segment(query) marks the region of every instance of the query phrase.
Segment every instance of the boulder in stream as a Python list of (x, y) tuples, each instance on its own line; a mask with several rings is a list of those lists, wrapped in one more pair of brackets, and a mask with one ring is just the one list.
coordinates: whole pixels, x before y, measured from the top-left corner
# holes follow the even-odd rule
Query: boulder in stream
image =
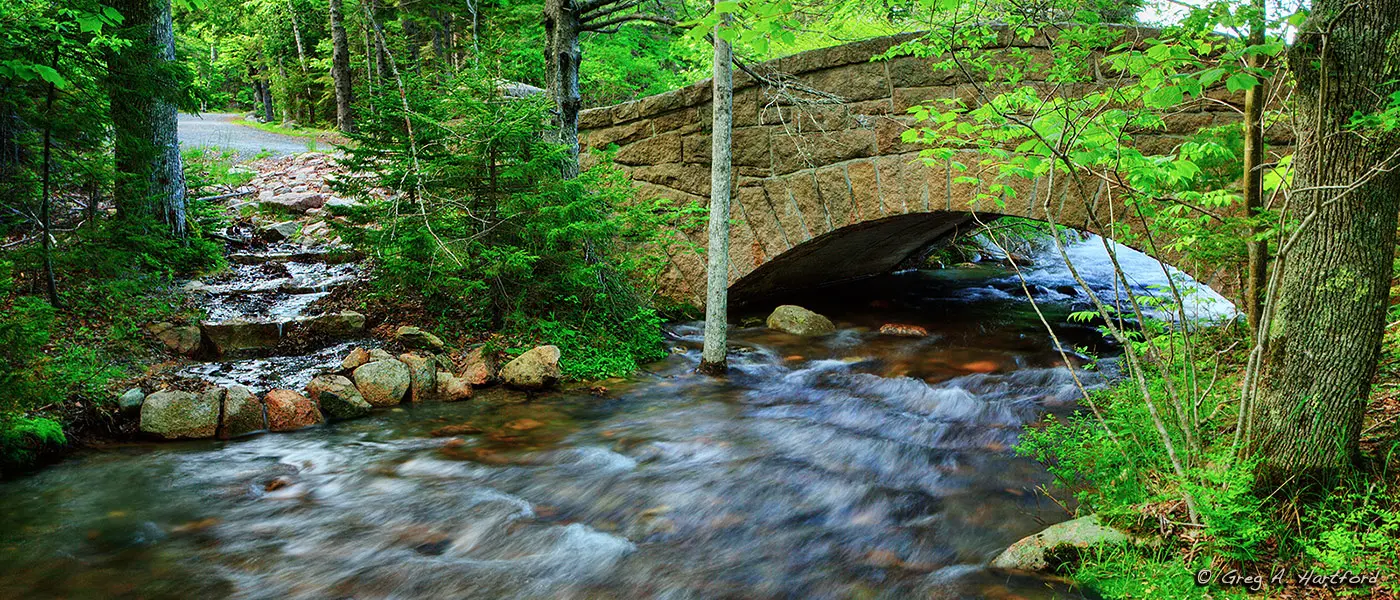
[(309, 317), (304, 317), (297, 320), (298, 327), (307, 327), (314, 334), (336, 337), (344, 337), (356, 334), (365, 330), (366, 318), (363, 314), (353, 311), (346, 310), (335, 313), (330, 313)]
[(465, 378), (456, 376), (446, 370), (439, 370), (436, 374), (436, 396), (444, 402), (453, 402), (467, 400), (472, 397), (473, 391), (471, 384), (467, 382)]
[(198, 395), (185, 391), (161, 391), (149, 395), (141, 406), (140, 415), (140, 429), (144, 433), (166, 439), (193, 439), (213, 437), (217, 431), (221, 399), (219, 395), (207, 393)]
[(189, 357), (198, 353), (202, 340), (202, 334), (200, 328), (194, 325), (177, 325), (170, 323), (158, 323), (150, 326), (148, 330), (171, 351), (177, 354)]
[(478, 387), (488, 385), (494, 382), (499, 369), (499, 361), (494, 353), (487, 353), (484, 346), (478, 346), (467, 353), (462, 362), (463, 366), (460, 372), (460, 377), (464, 379), (466, 383)]
[(299, 223), (295, 221), (287, 221), (260, 227), (257, 232), (259, 237), (266, 241), (275, 242), (293, 239), (301, 228)]
[(439, 337), (416, 326), (400, 326), (395, 333), (395, 340), (405, 348), (418, 350), (441, 351), (445, 346), (444, 342)]
[(276, 321), (257, 321), (239, 318), (217, 322), (205, 321), (201, 325), (204, 335), (209, 337), (219, 355), (235, 355), (275, 347), (282, 337), (284, 324)]
[(1104, 525), (1096, 515), (1090, 515), (1051, 526), (1040, 532), (1017, 541), (995, 558), (990, 565), (995, 568), (1033, 571), (1045, 571), (1065, 557), (1056, 555), (1066, 551), (1081, 551), (1091, 547), (1124, 544), (1131, 539), (1121, 531)]
[(352, 371), (362, 365), (370, 362), (370, 354), (365, 348), (356, 347), (342, 360), (341, 367), (341, 371)]
[(802, 336), (817, 336), (829, 334), (835, 332), (835, 325), (826, 317), (797, 305), (781, 305), (774, 310), (766, 320), (767, 327), (795, 335)]
[(411, 353), (403, 353), (397, 359), (409, 368), (410, 376), (410, 385), (408, 398), (410, 402), (421, 402), (433, 398), (436, 390), (437, 376), (437, 363), (432, 355), (422, 356)]
[(369, 362), (356, 368), (353, 373), (353, 381), (364, 399), (373, 406), (380, 407), (399, 405), (408, 391), (411, 380), (409, 366), (391, 358), (387, 360), (377, 360)]
[(247, 387), (240, 385), (233, 385), (228, 387), (223, 399), (222, 421), (219, 430), (219, 438), (229, 439), (268, 429), (262, 400)]
[(556, 385), (562, 375), (559, 365), (561, 353), (558, 347), (550, 345), (533, 348), (506, 364), (501, 370), (499, 376), (507, 386), (528, 391), (540, 390)]
[(375, 348), (368, 351), (369, 362), (381, 360), (396, 360), (392, 354), (381, 348)]
[(292, 431), (312, 426), (322, 422), (321, 414), (314, 403), (307, 397), (293, 390), (283, 389), (275, 389), (268, 392), (264, 399), (266, 407), (269, 430), (276, 432)]
[(329, 419), (351, 419), (365, 416), (371, 412), (371, 406), (348, 378), (338, 375), (318, 375), (307, 386), (307, 391), (311, 400), (318, 405)]

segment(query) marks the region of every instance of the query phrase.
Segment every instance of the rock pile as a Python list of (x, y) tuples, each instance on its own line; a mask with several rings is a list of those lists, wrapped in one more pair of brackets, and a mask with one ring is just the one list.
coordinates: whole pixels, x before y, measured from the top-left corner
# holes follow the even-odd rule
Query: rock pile
[[(562, 352), (555, 346), (540, 346), (527, 351), (497, 370), (494, 358), (480, 348), (468, 353), (457, 366), (446, 355), (414, 350), (395, 356), (383, 349), (355, 348), (342, 360), (337, 370), (315, 376), (304, 390), (271, 389), (261, 397), (245, 386), (212, 387), (198, 394), (187, 391), (161, 391), (145, 396), (139, 388), (126, 391), (119, 400), (124, 410), (139, 411), (141, 432), (166, 440), (212, 438), (228, 439), (262, 431), (293, 431), (330, 421), (366, 417), (374, 408), (429, 401), (453, 402), (471, 399), (474, 388), (499, 381), (516, 390), (537, 391), (556, 385), (561, 377), (559, 362)], [(417, 343), (436, 336), (424, 337), (411, 333), (407, 338)]]

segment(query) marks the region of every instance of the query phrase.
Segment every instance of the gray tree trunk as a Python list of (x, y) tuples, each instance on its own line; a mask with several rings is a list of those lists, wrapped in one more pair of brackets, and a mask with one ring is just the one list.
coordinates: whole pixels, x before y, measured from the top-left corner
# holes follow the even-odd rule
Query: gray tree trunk
[(332, 38), (332, 57), (331, 72), (334, 82), (336, 105), (336, 123), (339, 130), (345, 133), (355, 133), (353, 106), (353, 87), (348, 42), (344, 22), (342, 0), (329, 0), (330, 23)]
[(1355, 132), (1348, 126), (1354, 114), (1374, 114), (1386, 106), (1400, 76), (1400, 3), (1391, 0), (1317, 0), (1288, 57), (1296, 78), (1300, 132), (1292, 194), (1287, 210), (1303, 222), (1294, 243), (1275, 261), (1281, 277), (1275, 306), (1264, 328), (1266, 349), (1254, 414), (1247, 429), (1250, 450), (1262, 459), (1259, 487), (1324, 485), (1350, 466), (1359, 448), (1362, 417), (1376, 367), (1384, 328), (1400, 202), (1400, 173), (1390, 155), (1400, 149), (1399, 135), (1377, 131)]
[(555, 117), (557, 121), (557, 142), (565, 146), (567, 153), (566, 164), (562, 166), (562, 177), (570, 180), (579, 174), (579, 159), (578, 120), (582, 102), (579, 85), (579, 67), (581, 63), (581, 53), (579, 38), (582, 25), (571, 0), (545, 0), (544, 21), (546, 36), (545, 60), (546, 64), (546, 90), (555, 105)]
[(700, 371), (711, 374), (718, 374), (727, 371), (727, 300), (729, 253), (729, 227), (731, 192), (733, 97), (732, 62), (732, 48), (719, 34), (723, 22), (714, 31), (711, 191), (707, 251), (707, 284), (706, 315)]
[[(1263, 149), (1262, 122), (1264, 105), (1267, 100), (1267, 81), (1263, 81), (1245, 92), (1244, 134), (1244, 203), (1247, 216), (1257, 217), (1263, 208)], [(1251, 240), (1247, 243), (1248, 255), (1248, 266), (1246, 273), (1245, 311), (1251, 335), (1257, 335), (1263, 308), (1268, 258), (1268, 242)], [(1259, 12), (1258, 16), (1251, 20), (1248, 44), (1254, 46), (1263, 44), (1265, 40), (1264, 0), (1253, 0), (1253, 8)], [(1260, 68), (1264, 63), (1262, 54), (1256, 53), (1249, 56), (1248, 63), (1251, 67)], [(1263, 223), (1250, 227), (1251, 234), (1256, 237), (1265, 232)]]
[(153, 216), (168, 226), (172, 234), (183, 237), (186, 232), (186, 190), (177, 133), (177, 109), (171, 98), (176, 85), (166, 73), (163, 63), (174, 62), (175, 54), (170, 0), (117, 0), (111, 4), (124, 16), (122, 35), (133, 44), (109, 56), (111, 110), (115, 133), (114, 151), (117, 173), (114, 192), (119, 217), (129, 219)]

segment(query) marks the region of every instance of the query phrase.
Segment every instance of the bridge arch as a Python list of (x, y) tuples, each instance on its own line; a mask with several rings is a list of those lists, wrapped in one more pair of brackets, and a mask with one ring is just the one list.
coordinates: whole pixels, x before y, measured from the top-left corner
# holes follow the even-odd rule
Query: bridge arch
[[(961, 74), (933, 68), (942, 58), (903, 57), (872, 62), (872, 58), (918, 34), (905, 34), (810, 51), (757, 65), (754, 69), (840, 98), (807, 104), (736, 72), (734, 102), (734, 193), (729, 282), (734, 300), (884, 273), (914, 253), (967, 226), (972, 213), (1045, 219), (1044, 200), (1066, 196), (1046, 181), (1023, 181), (1004, 205), (978, 198), (975, 184), (959, 183), (950, 163), (928, 165), (918, 157), (919, 146), (904, 142), (901, 135), (914, 124), (909, 107), (943, 98), (975, 99), (975, 86)], [(586, 110), (580, 116), (580, 141), (585, 149), (616, 147), (614, 161), (628, 173), (642, 199), (661, 197), (706, 203), (710, 188), (710, 81), (622, 104)], [(1145, 151), (1166, 152), (1203, 127), (1238, 122), (1243, 95), (1222, 92), (1184, 106), (1166, 120), (1165, 129), (1136, 134), (1134, 144)], [(662, 290), (673, 298), (699, 305), (703, 302), (705, 258), (692, 252), (672, 251)], [(1120, 204), (1056, 200), (1058, 223), (1110, 237), (1093, 226), (1127, 214)], [(1240, 286), (1240, 269), (1177, 264), (1174, 256), (1158, 256), (1230, 298)], [(984, 50), (1029, 56), (1031, 65), (1051, 63), (1050, 49), (1042, 39), (1026, 41), (1003, 31), (998, 44)], [(1140, 41), (1156, 35), (1157, 30), (1123, 27), (1123, 41)], [(685, 234), (702, 248), (706, 242), (704, 229)], [(1266, 132), (1271, 143), (1288, 143), (1282, 130)], [(1041, 73), (1029, 71), (1023, 84), (1035, 85)], [(964, 164), (977, 164), (980, 157), (970, 156)]]

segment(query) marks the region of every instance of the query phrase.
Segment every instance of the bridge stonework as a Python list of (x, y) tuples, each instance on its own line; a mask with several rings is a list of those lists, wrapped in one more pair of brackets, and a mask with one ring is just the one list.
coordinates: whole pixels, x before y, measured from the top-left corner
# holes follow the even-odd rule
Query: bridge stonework
[[(735, 75), (733, 153), (735, 180), (732, 208), (730, 287), (732, 301), (739, 303), (777, 293), (884, 273), (960, 228), (972, 227), (973, 213), (983, 218), (1010, 215), (1044, 219), (1044, 200), (1064, 190), (1051, 190), (1045, 181), (1023, 181), (1002, 208), (989, 201), (973, 202), (979, 190), (974, 185), (953, 181), (960, 174), (945, 164), (926, 164), (917, 156), (921, 146), (902, 142), (901, 134), (915, 123), (907, 109), (930, 100), (958, 97), (975, 107), (978, 87), (959, 73), (932, 68), (939, 58), (903, 57), (877, 61), (870, 60), (913, 35), (868, 40), (796, 54), (755, 66), (757, 73), (779, 73), (842, 99), (834, 104), (798, 104), (738, 71)], [(587, 110), (580, 116), (581, 142), (585, 149), (617, 147), (614, 159), (635, 183), (640, 197), (709, 203), (711, 92), (709, 80), (678, 90), (618, 105)], [(1238, 122), (1242, 97), (1221, 92), (1208, 101), (1196, 101), (1167, 118), (1165, 130), (1139, 133), (1133, 143), (1145, 151), (1166, 152), (1202, 127)], [(675, 299), (703, 305), (706, 266), (703, 255), (672, 248), (661, 290)], [(1003, 42), (988, 52), (1027, 52), (1032, 63), (1049, 64), (1048, 47), (1002, 34)], [(1238, 269), (1217, 269), (1209, 274), (1177, 265), (1228, 296), (1238, 287)], [(1066, 201), (1056, 218), (1061, 223), (1094, 232), (1085, 202)], [(1110, 210), (1122, 220), (1122, 207), (1105, 202), (1092, 208), (1107, 223)], [(1123, 28), (1125, 37), (1150, 38), (1153, 30)], [(684, 235), (703, 248), (706, 235), (703, 227)], [(1026, 83), (1034, 85), (1040, 74), (1027, 72)], [(960, 162), (975, 166), (980, 158), (971, 155)]]

